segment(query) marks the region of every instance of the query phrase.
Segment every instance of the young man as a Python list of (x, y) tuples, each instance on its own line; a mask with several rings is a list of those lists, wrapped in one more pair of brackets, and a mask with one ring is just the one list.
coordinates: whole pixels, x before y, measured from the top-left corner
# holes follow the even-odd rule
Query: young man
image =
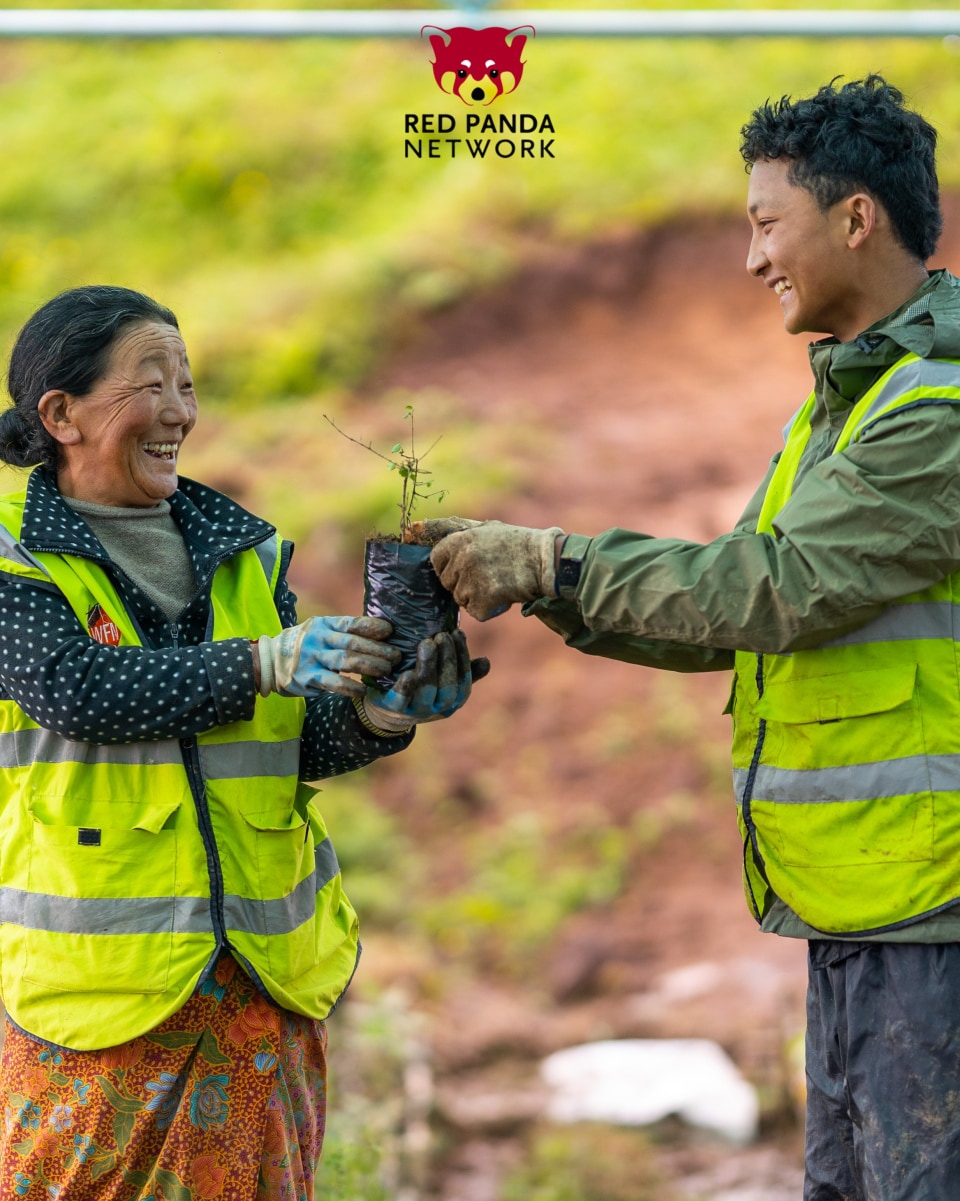
[(674, 670), (733, 669), (733, 755), (747, 902), (763, 930), (809, 940), (805, 1201), (947, 1201), (960, 1196), (960, 516), (960, 284), (946, 271), (926, 271), (941, 229), (933, 128), (881, 77), (870, 78), (760, 107), (743, 130), (741, 151), (750, 171), (748, 271), (776, 294), (787, 332), (829, 335), (809, 346), (815, 388), (789, 427), (786, 443), (734, 531), (705, 545), (612, 529), (594, 538), (462, 519), (425, 523), (438, 542), (433, 557), (439, 576), (472, 615), (486, 620), (518, 601), (581, 651)]

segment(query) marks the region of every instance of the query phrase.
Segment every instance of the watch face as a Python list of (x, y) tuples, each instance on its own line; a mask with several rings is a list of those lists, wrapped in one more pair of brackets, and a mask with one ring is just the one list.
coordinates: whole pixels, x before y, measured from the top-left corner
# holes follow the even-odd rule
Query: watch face
[(582, 567), (582, 559), (560, 558), (557, 574), (557, 587), (576, 587), (579, 583)]

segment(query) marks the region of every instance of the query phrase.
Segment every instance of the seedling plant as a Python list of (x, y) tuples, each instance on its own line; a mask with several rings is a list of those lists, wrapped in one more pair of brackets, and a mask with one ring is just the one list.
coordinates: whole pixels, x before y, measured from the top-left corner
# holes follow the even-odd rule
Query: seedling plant
[(398, 472), (402, 482), (401, 500), (398, 505), (400, 512), (400, 540), (405, 543), (414, 542), (412, 530), (413, 518), (418, 502), (426, 500), (441, 501), (447, 494), (446, 490), (434, 490), (436, 482), (429, 478), (432, 473), (423, 466), (423, 461), (439, 442), (439, 437), (422, 453), (417, 453), (414, 414), (414, 406), (407, 404), (402, 418), (409, 422), (409, 450), (400, 441), (386, 454), (378, 450), (370, 443), (354, 437), (339, 427), (328, 415), (324, 414), (324, 419), (343, 437), (368, 451), (387, 463), (388, 470)]

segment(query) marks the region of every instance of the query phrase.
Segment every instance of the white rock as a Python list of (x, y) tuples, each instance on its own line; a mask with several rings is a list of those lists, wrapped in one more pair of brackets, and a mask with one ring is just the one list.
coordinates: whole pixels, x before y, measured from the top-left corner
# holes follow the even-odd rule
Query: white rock
[(735, 1142), (748, 1143), (757, 1133), (758, 1105), (755, 1092), (721, 1048), (711, 1040), (687, 1039), (659, 1040), (609, 1040), (580, 1045), (554, 1053), (541, 1063), (541, 1075), (549, 1090), (547, 1114), (552, 1120), (564, 1123), (593, 1120), (625, 1125), (647, 1125), (674, 1114), (692, 1125), (714, 1131)]

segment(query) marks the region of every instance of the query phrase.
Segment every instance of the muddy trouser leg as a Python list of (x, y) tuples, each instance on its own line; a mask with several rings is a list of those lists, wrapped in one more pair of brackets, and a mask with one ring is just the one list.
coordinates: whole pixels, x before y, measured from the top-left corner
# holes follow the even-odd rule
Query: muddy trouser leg
[(804, 1201), (960, 1201), (960, 944), (858, 943), (818, 940), (810, 942), (807, 1008), (807, 1114)]

